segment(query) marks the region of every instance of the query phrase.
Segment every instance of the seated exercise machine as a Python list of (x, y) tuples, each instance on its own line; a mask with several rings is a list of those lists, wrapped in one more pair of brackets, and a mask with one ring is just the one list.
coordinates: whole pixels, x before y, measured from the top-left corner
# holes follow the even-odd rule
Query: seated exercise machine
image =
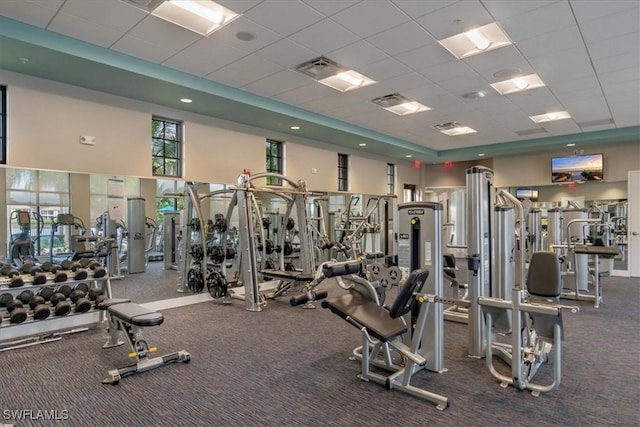
[[(436, 404), (437, 409), (443, 410), (449, 406), (448, 398), (412, 385), (411, 380), (416, 373), (427, 368), (428, 357), (434, 354), (424, 336), (430, 306), (435, 303), (433, 295), (421, 294), (422, 290), (429, 276), (429, 270), (419, 269), (412, 272), (402, 288), (392, 307), (388, 309), (378, 304), (376, 292), (372, 286), (367, 296), (362, 286), (354, 287), (351, 292), (322, 300), (322, 307), (326, 308), (360, 330), (362, 334), (362, 346), (354, 350), (354, 356), (361, 359), (361, 371), (359, 378), (366, 381), (370, 380), (386, 386), (390, 390), (395, 388), (417, 397), (425, 399)], [(359, 262), (348, 261), (342, 263), (328, 264), (323, 267), (324, 277), (336, 277), (357, 272), (360, 268)], [(371, 371), (372, 366), (393, 372), (389, 375)]]
[(98, 304), (99, 309), (106, 310), (109, 324), (109, 338), (102, 348), (109, 348), (122, 345), (124, 341), (119, 340), (120, 332), (123, 332), (131, 349), (129, 357), (136, 359), (136, 363), (122, 368), (109, 370), (106, 377), (101, 383), (117, 385), (121, 378), (176, 362), (188, 363), (191, 359), (190, 353), (184, 350), (153, 358), (149, 358), (149, 353), (156, 352), (156, 347), (150, 347), (142, 335), (142, 327), (157, 326), (163, 323), (164, 319), (162, 314), (135, 303), (131, 303), (129, 299), (107, 299)]
[[(578, 307), (557, 305), (562, 290), (561, 271), (559, 259), (553, 252), (534, 252), (531, 257), (527, 278), (527, 290), (513, 290), (511, 301), (487, 297), (479, 297), (478, 302), (485, 319), (486, 355), (486, 363), (492, 375), (499, 380), (503, 389), (510, 385), (520, 390), (529, 389), (535, 397), (542, 392), (548, 392), (558, 387), (561, 379), (561, 347), (563, 335), (562, 309), (570, 309), (574, 312), (578, 311)], [(547, 362), (554, 351), (553, 361), (554, 369), (553, 382), (548, 385), (535, 384), (532, 379), (542, 364)], [(498, 353), (511, 367), (511, 376), (502, 375), (496, 369), (493, 363), (493, 354), (496, 349), (502, 349)], [(511, 343), (507, 344), (494, 342), (494, 336), (499, 332), (510, 334)]]

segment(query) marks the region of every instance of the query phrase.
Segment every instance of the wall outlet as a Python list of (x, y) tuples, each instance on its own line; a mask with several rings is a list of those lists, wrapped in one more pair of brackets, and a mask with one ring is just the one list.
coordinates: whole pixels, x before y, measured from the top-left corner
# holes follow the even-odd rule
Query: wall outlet
[(96, 144), (96, 138), (92, 136), (80, 136), (79, 140), (81, 144), (87, 145), (91, 145), (92, 146)]
[(317, 174), (317, 168), (311, 168), (311, 173), (313, 174)]

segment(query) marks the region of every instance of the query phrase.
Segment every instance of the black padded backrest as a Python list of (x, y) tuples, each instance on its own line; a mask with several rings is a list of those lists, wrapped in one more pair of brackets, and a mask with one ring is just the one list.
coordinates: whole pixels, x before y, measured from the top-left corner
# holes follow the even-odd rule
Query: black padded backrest
[(361, 270), (361, 263), (358, 261), (345, 261), (331, 264), (323, 266), (323, 273), (327, 278), (351, 274), (358, 274)]
[(557, 297), (561, 294), (562, 288), (560, 262), (558, 256), (552, 252), (536, 252), (532, 254), (529, 266), (527, 280), (527, 290), (529, 294), (542, 297)]
[(456, 260), (454, 255), (452, 254), (443, 254), (444, 268), (448, 268), (455, 269), (456, 265)]
[(420, 292), (429, 275), (429, 270), (423, 269), (418, 269), (413, 271), (405, 283), (389, 312), (390, 318), (397, 318), (411, 311), (416, 301), (413, 295), (416, 292)]

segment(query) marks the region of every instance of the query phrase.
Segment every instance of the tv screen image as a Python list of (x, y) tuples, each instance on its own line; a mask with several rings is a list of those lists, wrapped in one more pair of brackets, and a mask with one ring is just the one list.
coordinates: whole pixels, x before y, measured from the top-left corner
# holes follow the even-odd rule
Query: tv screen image
[(538, 197), (538, 190), (533, 189), (519, 188), (517, 188), (515, 194), (516, 198), (523, 200), (528, 199), (532, 201), (537, 201)]
[(589, 154), (587, 155), (579, 155), (563, 157), (558, 157), (552, 158), (551, 171), (552, 169), (552, 183), (558, 183), (580, 182), (589, 181), (603, 181), (603, 154)]

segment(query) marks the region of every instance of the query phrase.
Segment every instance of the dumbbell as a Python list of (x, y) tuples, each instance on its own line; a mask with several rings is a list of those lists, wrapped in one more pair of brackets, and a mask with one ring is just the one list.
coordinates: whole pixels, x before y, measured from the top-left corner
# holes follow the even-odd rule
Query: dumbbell
[(46, 301), (49, 301), (51, 297), (55, 292), (54, 288), (49, 286), (46, 286), (41, 288), (38, 294), (40, 296)]
[(24, 263), (21, 268), (22, 272), (26, 274), (30, 274), (33, 278), (33, 284), (38, 285), (44, 284), (47, 280), (47, 276), (43, 273), (43, 269), (35, 264), (29, 263)]
[(61, 293), (57, 292), (51, 296), (50, 301), (54, 309), (55, 316), (63, 316), (69, 314), (71, 310), (71, 304), (67, 301), (65, 296)]
[(48, 272), (54, 275), (54, 282), (58, 283), (63, 282), (68, 280), (68, 277), (66, 273), (59, 264), (54, 264), (48, 261), (43, 263), (41, 267), (43, 271)]
[(82, 280), (86, 279), (88, 274), (86, 270), (82, 266), (79, 262), (75, 261), (64, 260), (61, 264), (62, 268), (66, 270), (70, 270), (74, 273), (73, 278), (75, 280)]
[(74, 290), (76, 290), (81, 291), (85, 293), (85, 296), (89, 291), (90, 287), (89, 286), (86, 282), (82, 282), (82, 283), (77, 284)]
[(16, 324), (24, 322), (27, 318), (27, 310), (24, 309), (21, 301), (17, 299), (14, 299), (12, 295), (7, 293), (3, 293), (5, 294), (0, 295), (0, 306), (6, 307), (9, 314), (10, 323)]
[(91, 260), (86, 266), (88, 268), (93, 271), (93, 277), (96, 278), (100, 278), (105, 277), (107, 272), (105, 268), (103, 267), (101, 263), (95, 260)]
[(88, 296), (91, 301), (93, 301), (96, 306), (97, 306), (103, 301), (108, 298), (104, 295), (104, 291), (98, 288), (92, 288), (89, 292)]
[(24, 285), (24, 281), (20, 275), (20, 272), (10, 265), (6, 264), (0, 268), (0, 274), (7, 277), (11, 279), (9, 287), (19, 287)]
[(73, 304), (75, 304), (75, 308), (76, 312), (84, 313), (90, 310), (93, 304), (85, 297), (85, 293), (80, 290), (73, 290), (70, 295), (70, 298)]
[(49, 317), (51, 312), (49, 307), (45, 303), (45, 298), (39, 295), (32, 295), (28, 301), (29, 306), (32, 310), (33, 318), (36, 320), (43, 320)]

